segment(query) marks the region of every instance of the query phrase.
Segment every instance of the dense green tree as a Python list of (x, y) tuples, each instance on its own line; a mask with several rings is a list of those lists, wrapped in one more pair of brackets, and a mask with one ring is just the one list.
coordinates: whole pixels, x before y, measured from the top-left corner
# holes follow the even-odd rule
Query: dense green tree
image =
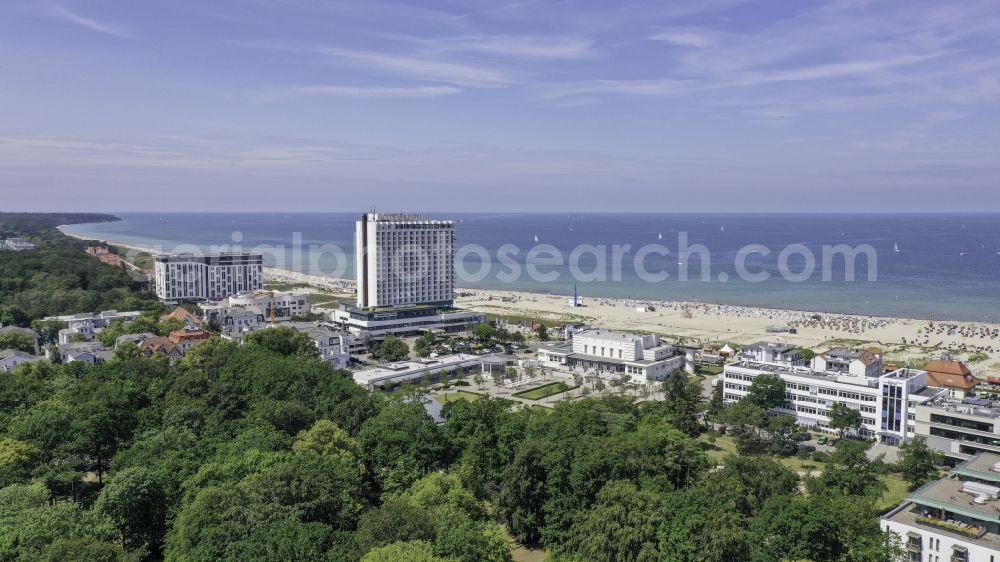
[(435, 554), (449, 560), (460, 562), (513, 562), (510, 544), (498, 528), (494, 524), (474, 521), (455, 511), (447, 511), (438, 515), (437, 537), (434, 544)]
[(397, 400), (387, 405), (376, 415), (365, 422), (357, 436), (365, 454), (365, 460), (376, 480), (384, 489), (399, 490), (407, 488), (416, 480), (431, 471), (444, 466), (449, 461), (450, 451), (440, 429), (425, 411), (422, 403)]
[(655, 493), (638, 490), (634, 484), (624, 481), (611, 481), (600, 492), (593, 507), (579, 514), (568, 534), (565, 550), (577, 560), (592, 562), (614, 562), (621, 561), (652, 562), (659, 559), (657, 533), (664, 514), (664, 500)]
[(701, 399), (701, 389), (699, 384), (688, 376), (683, 370), (677, 369), (672, 372), (663, 383), (664, 403), (667, 420), (675, 427), (687, 435), (694, 436), (698, 435), (701, 425), (698, 418), (699, 406)]
[(755, 538), (753, 560), (762, 562), (776, 560), (811, 560), (817, 562), (831, 562), (845, 560), (861, 560), (873, 562), (895, 562), (902, 553), (896, 544), (880, 531), (878, 517), (870, 500), (841, 496), (821, 495), (817, 496), (772, 497), (765, 505), (760, 516), (753, 521), (753, 530)]
[(434, 336), (428, 332), (415, 339), (413, 350), (416, 355), (423, 358), (427, 357), (433, 352)]
[(521, 446), (510, 465), (505, 468), (502, 475), (502, 485), (497, 499), (498, 509), (513, 537), (522, 544), (536, 544), (540, 539), (545, 516), (543, 511), (547, 498), (546, 482), (547, 476), (543, 461), (545, 454), (545, 444), (535, 441), (528, 441)]
[(318, 349), (315, 342), (306, 334), (284, 326), (273, 326), (266, 329), (254, 331), (244, 338), (244, 344), (250, 350), (260, 350), (287, 356), (310, 357), (318, 357)]
[(776, 375), (762, 374), (755, 377), (751, 384), (747, 395), (743, 400), (747, 401), (751, 404), (767, 410), (774, 408), (783, 406), (785, 403), (785, 381)]
[(852, 430), (856, 431), (862, 426), (862, 417), (860, 411), (850, 407), (843, 403), (839, 402), (833, 405), (829, 411), (830, 427), (838, 431), (842, 439), (846, 430)]
[(355, 538), (358, 551), (364, 553), (379, 547), (402, 541), (423, 540), (433, 542), (437, 536), (437, 522), (429, 509), (416, 505), (407, 499), (399, 498), (390, 498), (379, 507), (366, 511), (360, 518)]
[(410, 350), (406, 343), (402, 340), (389, 334), (382, 342), (378, 344), (373, 355), (374, 358), (385, 361), (401, 361), (408, 358)]
[(713, 388), (707, 411), (707, 415), (714, 421), (721, 419), (726, 406), (724, 400), (724, 381), (720, 378), (719, 378)]
[(830, 459), (820, 476), (807, 480), (808, 489), (814, 494), (838, 495), (877, 498), (885, 492), (886, 486), (881, 477), (888, 470), (880, 456), (873, 460), (868, 458), (868, 450), (871, 446), (869, 442), (842, 440), (837, 443), (836, 450), (831, 454)]
[(430, 543), (419, 541), (398, 542), (372, 550), (362, 558), (362, 562), (452, 562), (448, 559), (436, 556)]
[(0, 488), (13, 484), (27, 482), (30, 478), (32, 471), (37, 464), (41, 455), (39, 450), (31, 444), (0, 436)]
[(548, 332), (548, 328), (543, 324), (539, 324), (537, 332), (538, 337), (540, 341), (547, 341), (551, 338)]
[(159, 550), (166, 528), (167, 507), (165, 494), (162, 486), (152, 471), (146, 468), (137, 467), (124, 469), (118, 472), (102, 490), (95, 505), (96, 511), (105, 515), (114, 524), (121, 536), (122, 546), (129, 550), (145, 548), (152, 552)]
[(35, 354), (35, 341), (30, 335), (14, 332), (7, 333), (0, 334), (0, 350), (12, 349), (21, 351), (26, 353)]
[(473, 336), (479, 341), (484, 343), (489, 341), (495, 336), (495, 330), (493, 325), (489, 323), (478, 323), (473, 328)]
[(0, 560), (60, 560), (59, 554), (65, 552), (70, 544), (75, 544), (97, 554), (100, 560), (125, 560), (125, 555), (118, 543), (118, 533), (108, 519), (94, 510), (84, 508), (78, 503), (51, 503), (49, 491), (41, 484), (11, 485), (0, 490)]
[(928, 446), (925, 437), (918, 436), (908, 440), (899, 447), (897, 468), (908, 483), (912, 491), (938, 477), (944, 457), (942, 453), (935, 451)]

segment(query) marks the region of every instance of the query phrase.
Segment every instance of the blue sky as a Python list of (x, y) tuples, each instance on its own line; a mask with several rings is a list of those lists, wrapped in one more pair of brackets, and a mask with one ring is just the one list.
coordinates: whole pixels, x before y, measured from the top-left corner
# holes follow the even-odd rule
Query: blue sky
[(296, 0), (5, 0), (0, 6), (0, 176), (4, 210), (306, 210), (354, 211), (367, 208), (429, 210), (739, 211), (1000, 211), (1000, 6), (994, 1), (773, 1), (707, 0), (684, 2), (469, 0), (415, 2)]

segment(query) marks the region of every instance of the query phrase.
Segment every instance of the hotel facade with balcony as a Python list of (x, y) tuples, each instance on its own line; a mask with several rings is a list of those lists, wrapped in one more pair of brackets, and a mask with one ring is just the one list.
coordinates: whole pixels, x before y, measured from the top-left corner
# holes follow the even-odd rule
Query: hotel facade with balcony
[(911, 493), (902, 504), (881, 517), (882, 530), (896, 534), (900, 537), (907, 562), (1000, 562), (1000, 454), (982, 453), (956, 466), (947, 477), (929, 483)]

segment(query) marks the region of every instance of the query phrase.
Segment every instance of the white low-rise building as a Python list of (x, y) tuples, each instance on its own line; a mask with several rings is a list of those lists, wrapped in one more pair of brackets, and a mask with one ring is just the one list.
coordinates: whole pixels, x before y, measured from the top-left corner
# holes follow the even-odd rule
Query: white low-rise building
[(11, 371), (19, 365), (24, 363), (28, 363), (45, 360), (45, 359), (19, 350), (7, 349), (5, 350), (0, 350), (0, 371)]
[(4, 241), (4, 248), (15, 251), (21, 251), (32, 250), (36, 248), (36, 245), (30, 241), (22, 238), (9, 238)]
[(64, 363), (77, 362), (75, 361), (97, 364), (110, 360), (114, 355), (114, 350), (105, 348), (100, 342), (74, 342), (57, 345), (54, 351), (48, 351), (51, 360), (51, 353), (58, 353), (61, 362)]
[(321, 359), (330, 362), (333, 367), (339, 369), (346, 369), (350, 367), (351, 360), (350, 351), (350, 334), (338, 327), (317, 323), (292, 323), (291, 327), (296, 331), (307, 334), (315, 342)]
[(44, 321), (57, 321), (67, 323), (67, 328), (60, 330), (58, 334), (58, 343), (62, 344), (69, 343), (75, 339), (80, 339), (80, 335), (87, 341), (93, 341), (96, 335), (116, 321), (130, 322), (140, 317), (143, 313), (139, 311), (131, 311), (121, 312), (113, 310), (92, 314), (86, 313), (71, 315), (45, 317)]
[(427, 375), (441, 377), (442, 373), (448, 378), (454, 378), (477, 372), (483, 368), (484, 357), (470, 354), (459, 354), (431, 359), (421, 359), (389, 363), (372, 368), (355, 371), (352, 376), (356, 383), (368, 388), (389, 389), (408, 381), (419, 382)]
[(662, 343), (658, 336), (649, 334), (643, 335), (597, 329), (587, 329), (574, 332), (569, 341), (538, 347), (538, 357), (544, 366), (564, 367), (570, 370), (593, 370), (600, 374), (629, 375), (632, 382), (641, 384), (665, 379), (676, 369), (694, 370), (694, 354), (670, 344)]
[(843, 348), (833, 348), (825, 353), (817, 354), (813, 359), (811, 365), (813, 371), (846, 374), (856, 377), (879, 377), (883, 371), (882, 355), (872, 350), (863, 349)]
[(743, 347), (739, 353), (739, 358), (742, 360), (766, 363), (772, 363), (793, 366), (805, 366), (805, 359), (801, 352), (793, 345), (773, 342), (758, 342), (758, 343)]
[(929, 483), (912, 492), (901, 505), (881, 516), (882, 531), (894, 533), (900, 538), (908, 561), (919, 562), (1000, 562), (1000, 454), (981, 453), (955, 467), (947, 477)]
[(739, 402), (748, 394), (753, 380), (763, 374), (774, 375), (783, 380), (786, 386), (785, 406), (773, 410), (777, 413), (793, 416), (799, 425), (831, 433), (836, 433), (829, 425), (829, 410), (838, 402), (860, 412), (863, 421), (858, 433), (865, 438), (876, 438), (883, 443), (895, 445), (914, 435), (916, 406), (944, 393), (942, 389), (927, 387), (927, 372), (910, 369), (901, 369), (876, 376), (857, 376), (847, 373), (815, 370), (778, 364), (743, 361), (726, 365), (722, 376), (725, 402)]
[(289, 321), (296, 317), (305, 316), (311, 314), (310, 296), (308, 292), (300, 291), (287, 292), (269, 291), (262, 290), (238, 294), (228, 298), (226, 304), (230, 307), (239, 307), (263, 314), (268, 321)]
[(228, 308), (223, 311), (217, 319), (221, 327), (221, 337), (235, 342), (240, 344), (245, 336), (253, 332), (266, 327), (268, 324), (263, 314), (242, 308)]

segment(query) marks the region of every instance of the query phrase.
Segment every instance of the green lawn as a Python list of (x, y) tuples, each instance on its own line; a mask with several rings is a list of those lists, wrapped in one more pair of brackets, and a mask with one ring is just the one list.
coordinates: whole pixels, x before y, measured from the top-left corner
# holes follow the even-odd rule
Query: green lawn
[(456, 390), (447, 392), (441, 393), (435, 395), (435, 400), (443, 404), (451, 401), (464, 399), (467, 400), (474, 400), (483, 395), (478, 393), (464, 390)]
[(695, 370), (696, 374), (703, 375), (708, 375), (713, 376), (718, 374), (722, 372), (724, 368), (720, 365), (702, 365), (698, 364), (700, 365), (696, 365)]
[(540, 400), (550, 396), (578, 388), (577, 386), (571, 386), (562, 382), (553, 382), (537, 387), (515, 393), (512, 395), (519, 398), (534, 400)]
[(909, 492), (909, 484), (898, 475), (894, 474), (889, 474), (882, 478), (888, 488), (876, 506), (881, 511), (887, 510), (899, 504), (905, 499)]

